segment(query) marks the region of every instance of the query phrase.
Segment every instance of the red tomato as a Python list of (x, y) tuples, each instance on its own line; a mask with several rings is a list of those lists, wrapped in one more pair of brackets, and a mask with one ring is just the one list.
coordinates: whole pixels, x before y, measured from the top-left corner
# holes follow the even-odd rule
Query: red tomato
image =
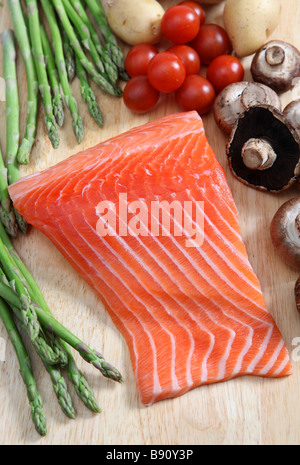
[(201, 26), (198, 34), (195, 38), (190, 45), (196, 50), (199, 55), (201, 62), (206, 65), (210, 64), (217, 56), (230, 53), (231, 47), (229, 38), (225, 29), (220, 26), (216, 24), (206, 24)]
[(200, 70), (201, 65), (199, 56), (196, 51), (192, 48), (186, 45), (175, 45), (171, 47), (167, 50), (169, 51), (176, 54), (183, 62), (186, 70), (186, 76), (193, 74), (198, 74)]
[(128, 74), (132, 77), (140, 75), (147, 75), (147, 71), (148, 65), (151, 60), (158, 52), (157, 48), (150, 44), (143, 44), (143, 43), (134, 46), (130, 49), (126, 57), (125, 62), (125, 67)]
[(199, 75), (189, 75), (186, 79), (182, 86), (176, 91), (175, 96), (176, 101), (179, 106), (185, 111), (190, 111), (195, 110), (201, 115), (206, 113), (212, 108), (215, 98), (215, 92), (213, 87), (209, 81), (205, 78)]
[(177, 5), (167, 9), (163, 16), (161, 23), (161, 29), (163, 36), (171, 42), (179, 45), (187, 43), (194, 39), (198, 33), (200, 26), (200, 19), (198, 15), (195, 10), (187, 6), (181, 5)]
[(244, 77), (244, 68), (242, 64), (239, 59), (233, 56), (229, 55), (221, 55), (213, 60), (207, 69), (207, 73), (206, 78), (210, 81), (214, 88), (217, 93), (221, 92), (226, 86), (232, 83), (242, 81)]
[(148, 78), (151, 85), (156, 89), (161, 92), (169, 93), (174, 91), (180, 87), (184, 81), (186, 75), (186, 71), (184, 65), (182, 61), (178, 56), (171, 52), (165, 51), (166, 52), (161, 52), (153, 57), (148, 67)]
[(204, 24), (206, 20), (206, 15), (205, 11), (202, 6), (198, 3), (194, 1), (183, 1), (178, 4), (180, 5), (184, 5), (194, 9), (199, 16), (200, 20), (200, 26)]
[(130, 79), (127, 83), (124, 90), (123, 95), (123, 99), (124, 103), (128, 108), (134, 112), (139, 113), (144, 113), (151, 110), (156, 104), (159, 98), (159, 92), (150, 85), (146, 76), (137, 76)]

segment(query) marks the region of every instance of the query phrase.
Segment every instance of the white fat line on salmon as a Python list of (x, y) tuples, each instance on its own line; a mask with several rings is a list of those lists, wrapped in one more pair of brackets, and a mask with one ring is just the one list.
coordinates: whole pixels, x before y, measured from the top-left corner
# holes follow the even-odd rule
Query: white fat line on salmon
[[(204, 201), (185, 201), (181, 202), (177, 200), (171, 202), (155, 200), (150, 202), (150, 211), (147, 203), (142, 200), (137, 200), (128, 202), (127, 193), (119, 194), (118, 206), (113, 201), (105, 200), (101, 201), (96, 207), (96, 212), (99, 218), (96, 226), (96, 230), (99, 236), (103, 237), (110, 236), (115, 236), (124, 237), (131, 236), (135, 237), (140, 236), (144, 237), (149, 235), (157, 237), (162, 236), (186, 237), (185, 247), (201, 247), (204, 241)], [(174, 216), (173, 229), (171, 226), (172, 211)], [(118, 216), (122, 221), (117, 221)]]

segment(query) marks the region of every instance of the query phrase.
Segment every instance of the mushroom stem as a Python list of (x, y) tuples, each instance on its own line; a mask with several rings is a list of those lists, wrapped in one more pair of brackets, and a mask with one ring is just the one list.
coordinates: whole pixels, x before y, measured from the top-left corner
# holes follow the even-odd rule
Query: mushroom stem
[(277, 156), (271, 145), (268, 141), (263, 139), (251, 138), (244, 145), (242, 149), (242, 154), (243, 161), (246, 167), (252, 170), (265, 170), (271, 167), (274, 163), (277, 157)]
[(271, 66), (277, 66), (283, 64), (283, 63), (285, 59), (285, 50), (277, 44), (266, 49), (265, 58), (266, 58), (266, 62)]

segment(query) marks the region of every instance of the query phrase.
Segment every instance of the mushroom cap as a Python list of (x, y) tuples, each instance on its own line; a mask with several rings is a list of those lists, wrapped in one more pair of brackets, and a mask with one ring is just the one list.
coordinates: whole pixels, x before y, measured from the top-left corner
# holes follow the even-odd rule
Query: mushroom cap
[[(250, 108), (239, 117), (232, 132), (229, 140), (227, 144), (227, 154), (230, 168), (235, 177), (245, 184), (256, 189), (269, 192), (278, 193), (290, 187), (296, 180), (300, 172), (300, 135), (285, 116), (279, 110), (267, 105), (259, 105)], [(264, 169), (250, 169), (244, 163), (242, 155), (243, 148), (248, 141), (252, 138), (266, 140), (272, 147), (276, 155), (276, 159), (271, 167)]]
[(283, 261), (293, 268), (300, 268), (300, 231), (297, 226), (297, 218), (300, 214), (300, 197), (296, 197), (287, 201), (277, 210), (271, 222), (270, 229), (271, 238), (274, 246), (277, 252)]
[(233, 83), (225, 87), (216, 97), (214, 105), (214, 115), (216, 122), (222, 131), (227, 134), (230, 134), (239, 116), (250, 107), (260, 104), (266, 104), (271, 105), (281, 110), (281, 102), (276, 92), (272, 89), (264, 84), (254, 82), (240, 81), (242, 82)]
[(244, 81), (239, 82), (230, 84), (223, 89), (216, 97), (213, 110), (215, 119), (218, 125), (223, 132), (230, 134), (231, 131), (239, 115), (243, 113), (245, 109), (241, 101), (241, 96), (244, 90), (247, 86), (248, 82)]
[(293, 79), (300, 76), (300, 51), (294, 46), (286, 42), (278, 40), (274, 40), (267, 43), (257, 51), (253, 58), (251, 66), (251, 71), (253, 79), (266, 85), (278, 92), (283, 92), (293, 87)]
[(284, 108), (283, 113), (289, 120), (294, 127), (299, 131), (300, 131), (300, 99), (298, 99), (291, 102)]

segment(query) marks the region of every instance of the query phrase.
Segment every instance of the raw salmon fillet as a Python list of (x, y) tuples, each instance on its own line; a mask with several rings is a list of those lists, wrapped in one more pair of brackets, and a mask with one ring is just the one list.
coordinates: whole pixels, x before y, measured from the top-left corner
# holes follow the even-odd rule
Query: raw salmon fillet
[[(240, 233), (237, 210), (223, 171), (207, 141), (201, 119), (195, 111), (170, 115), (131, 130), (74, 156), (42, 172), (23, 178), (9, 188), (15, 206), (27, 221), (46, 235), (87, 282), (97, 291), (115, 323), (127, 342), (142, 402), (147, 406), (162, 399), (178, 396), (200, 385), (223, 381), (242, 375), (256, 375), (268, 377), (280, 377), (291, 374), (292, 367), (288, 351), (281, 334), (266, 306), (259, 282), (250, 264)], [(180, 217), (169, 206), (173, 201), (193, 208), (185, 212), (180, 236)], [(158, 218), (153, 214), (152, 202), (163, 202)], [(187, 232), (188, 225), (195, 226), (194, 244), (191, 229)], [(124, 205), (118, 205), (126, 200), (129, 207), (125, 216)], [(202, 222), (198, 220), (196, 214), (202, 207)], [(166, 220), (174, 230), (168, 234)], [(116, 213), (116, 226), (109, 218)], [(154, 223), (153, 229), (149, 230), (150, 218)]]

